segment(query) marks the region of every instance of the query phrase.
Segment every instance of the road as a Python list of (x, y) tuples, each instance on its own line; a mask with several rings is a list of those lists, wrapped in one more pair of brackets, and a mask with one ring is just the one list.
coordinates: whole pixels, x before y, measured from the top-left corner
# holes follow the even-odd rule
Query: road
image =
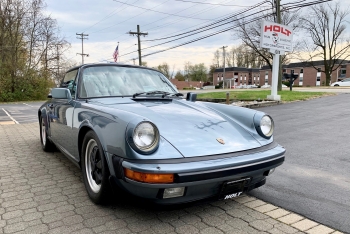
[(340, 94), (336, 96), (325, 97), (308, 101), (291, 103), (258, 109), (271, 115), (274, 119), (276, 127), (275, 132), (275, 140), (287, 149), (285, 162), (269, 179), (266, 185), (256, 190), (250, 194), (263, 200), (296, 212), (309, 218), (345, 232), (350, 233), (350, 148), (349, 140), (350, 132), (350, 94)]
[[(350, 146), (349, 142), (350, 130), (350, 94), (339, 94), (339, 95), (263, 108), (258, 109), (271, 115), (274, 119), (276, 127), (275, 132), (275, 140), (287, 148), (286, 159), (284, 164), (276, 170), (272, 176), (268, 178), (266, 185), (254, 191), (251, 195), (270, 203), (302, 215), (315, 221), (345, 232), (350, 233), (350, 224), (349, 220), (350, 214)], [(31, 102), (33, 103), (5, 104), (0, 104), (0, 126), (3, 119), (9, 118), (2, 109), (3, 109), (20, 124), (37, 121), (36, 115), (38, 106), (43, 102)]]

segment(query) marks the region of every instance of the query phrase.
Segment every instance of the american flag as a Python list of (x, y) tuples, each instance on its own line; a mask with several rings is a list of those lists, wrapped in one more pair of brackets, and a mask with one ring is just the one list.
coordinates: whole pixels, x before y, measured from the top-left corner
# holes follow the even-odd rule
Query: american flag
[(118, 49), (119, 45), (118, 45), (115, 50), (113, 54), (114, 62), (117, 62), (118, 57), (119, 53)]

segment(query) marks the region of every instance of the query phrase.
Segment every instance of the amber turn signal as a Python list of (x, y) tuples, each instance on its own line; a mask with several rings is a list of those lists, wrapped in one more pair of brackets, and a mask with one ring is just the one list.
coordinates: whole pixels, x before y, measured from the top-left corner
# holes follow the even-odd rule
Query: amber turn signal
[(133, 180), (146, 183), (173, 183), (174, 181), (174, 174), (159, 174), (143, 173), (130, 170), (131, 169), (124, 168), (124, 173), (125, 177), (126, 177)]

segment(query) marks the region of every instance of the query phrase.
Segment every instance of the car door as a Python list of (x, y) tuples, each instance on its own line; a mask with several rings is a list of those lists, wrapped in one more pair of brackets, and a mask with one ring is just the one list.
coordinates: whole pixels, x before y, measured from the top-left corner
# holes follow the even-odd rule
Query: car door
[(77, 139), (74, 139), (72, 132), (72, 124), (74, 108), (76, 103), (76, 89), (78, 69), (67, 72), (61, 84), (60, 88), (67, 88), (71, 91), (72, 100), (62, 99), (56, 99), (52, 98), (52, 101), (49, 108), (52, 113), (51, 115), (53, 116), (51, 124), (51, 138), (60, 149), (61, 150), (73, 159), (78, 160), (77, 155), (75, 155), (75, 149), (77, 146)]

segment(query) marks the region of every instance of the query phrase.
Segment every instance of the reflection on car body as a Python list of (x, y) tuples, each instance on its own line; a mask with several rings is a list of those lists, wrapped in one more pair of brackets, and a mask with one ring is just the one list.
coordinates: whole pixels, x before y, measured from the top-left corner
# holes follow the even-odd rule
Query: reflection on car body
[(84, 183), (88, 194), (92, 201), (98, 204), (107, 202), (113, 188), (160, 204), (174, 204), (194, 201), (207, 198), (226, 199), (232, 198), (265, 184), (266, 178), (275, 168), (283, 163), (285, 150), (273, 140), (274, 123), (271, 117), (262, 112), (234, 106), (196, 101), (196, 94), (189, 92), (185, 100), (164, 75), (155, 70), (143, 67), (107, 63), (105, 64), (88, 64), (73, 68), (67, 72), (61, 87), (52, 89), (52, 98), (39, 108), (40, 133), (42, 148), (46, 151), (52, 151), (56, 147), (82, 170)]

